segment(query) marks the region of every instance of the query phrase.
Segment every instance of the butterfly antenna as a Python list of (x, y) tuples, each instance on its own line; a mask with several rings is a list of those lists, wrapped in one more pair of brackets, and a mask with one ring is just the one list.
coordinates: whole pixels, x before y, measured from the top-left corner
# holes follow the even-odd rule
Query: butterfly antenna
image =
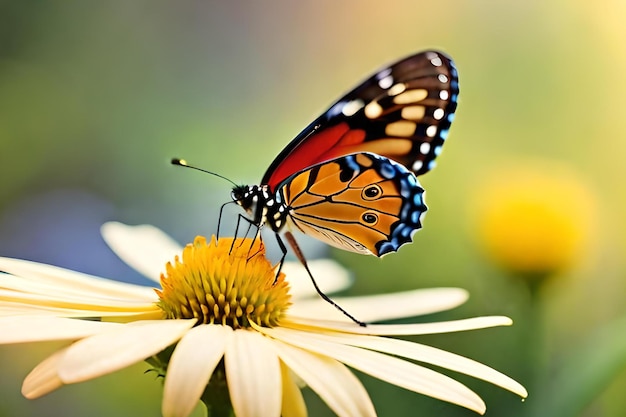
[(221, 178), (227, 181), (233, 185), (235, 187), (239, 186), (238, 185), (228, 178), (214, 172), (209, 171), (192, 165), (189, 165), (186, 160), (177, 158), (173, 158), (170, 164), (186, 168), (189, 168), (202, 172)]

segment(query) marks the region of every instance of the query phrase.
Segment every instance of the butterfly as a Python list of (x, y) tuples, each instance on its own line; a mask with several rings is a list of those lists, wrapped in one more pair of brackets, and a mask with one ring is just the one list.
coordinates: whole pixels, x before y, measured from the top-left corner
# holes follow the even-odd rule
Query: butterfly
[(427, 209), (423, 196), (424, 191), (416, 177), (432, 169), (446, 139), (455, 113), (459, 91), (457, 70), (451, 58), (441, 52), (428, 50), (406, 57), (378, 71), (333, 104), (289, 143), (270, 165), (259, 185), (234, 186), (231, 199), (248, 213), (247, 221), (258, 228), (269, 227), (276, 235), (284, 260), (287, 250), (280, 236), (284, 236), (308, 272), (318, 293), (355, 322), (364, 325), (332, 301), (319, 289), (291, 232), (297, 230), (343, 250), (381, 257), (412, 241), (413, 234), (422, 227), (422, 218)]

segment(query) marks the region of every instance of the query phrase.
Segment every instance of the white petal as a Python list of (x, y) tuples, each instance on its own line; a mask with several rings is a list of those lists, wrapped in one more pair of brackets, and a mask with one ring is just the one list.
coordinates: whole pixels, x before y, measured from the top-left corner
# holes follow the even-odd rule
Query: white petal
[(309, 387), (314, 390), (337, 416), (376, 416), (375, 410), (367, 392), (359, 380), (342, 363), (323, 355), (314, 354), (279, 341), (274, 339), (279, 356), (284, 363), (306, 382)]
[[(315, 278), (317, 284), (324, 293), (329, 294), (340, 291), (349, 287), (353, 281), (349, 271), (335, 261), (328, 259), (318, 259), (309, 261), (308, 262), (309, 269)], [(282, 269), (290, 285), (290, 293), (296, 298), (310, 297), (317, 296), (316, 292), (309, 276), (305, 269), (300, 262), (285, 262)]]
[(22, 386), (22, 392), (23, 396), (29, 399), (35, 399), (47, 394), (63, 386), (63, 383), (59, 377), (57, 372), (59, 363), (66, 352), (67, 347), (56, 352), (47, 358), (34, 368), (25, 379)]
[(0, 317), (0, 344), (61, 340), (69, 340), (78, 339), (114, 329), (123, 325), (116, 323), (108, 323), (96, 321), (90, 321), (49, 316), (33, 315), (26, 315), (24, 316), (8, 316)]
[(77, 311), (86, 312), (83, 316), (90, 317), (99, 317), (103, 315), (125, 315), (139, 313), (154, 312), (159, 309), (156, 305), (157, 298), (155, 293), (152, 296), (153, 300), (149, 302), (106, 297), (92, 294), (87, 294), (82, 296), (76, 295), (34, 293), (0, 289), (0, 307), (14, 307), (19, 304), (23, 307), (30, 305), (34, 312), (43, 309), (57, 309), (61, 312), (67, 312), (58, 315), (71, 316), (77, 316)]
[(166, 263), (173, 260), (174, 256), (182, 254), (182, 247), (170, 237), (158, 228), (148, 225), (129, 226), (118, 222), (106, 222), (101, 228), (101, 232), (104, 239), (109, 246), (124, 262), (155, 282), (159, 282), (160, 275), (165, 269)]
[(290, 369), (281, 360), (281, 375), (283, 392), (282, 393), (282, 398), (281, 417), (307, 417), (308, 415), (306, 405), (300, 388), (294, 379), (294, 375)]
[(106, 306), (101, 307), (84, 305), (79, 306), (53, 307), (44, 304), (52, 304), (48, 301), (42, 301), (41, 304), (31, 300), (30, 304), (4, 301), (0, 302), (0, 317), (23, 315), (41, 315), (61, 317), (86, 318), (100, 318), (107, 321), (124, 322), (143, 320), (157, 320), (163, 318), (163, 311), (154, 304), (147, 304), (138, 309), (136, 305), (133, 309), (112, 309)]
[[(331, 297), (335, 302), (360, 321), (371, 322), (418, 316), (452, 309), (464, 303), (468, 297), (467, 291), (457, 288), (428, 288), (387, 294), (351, 297)], [(350, 321), (348, 318), (331, 305), (320, 298), (309, 300), (299, 300), (289, 309), (289, 314), (294, 316), (345, 321)]]
[(232, 334), (232, 330), (229, 326), (213, 325), (200, 325), (188, 331), (178, 343), (170, 359), (165, 380), (162, 409), (163, 417), (186, 417), (192, 412), (206, 387), (212, 373), (224, 354), (225, 347)]
[(524, 398), (528, 395), (526, 389), (516, 381), (490, 367), (470, 359), (436, 348), (402, 340), (386, 338), (368, 338), (369, 340), (376, 339), (374, 343), (361, 343), (365, 341), (361, 337), (354, 339), (358, 339), (359, 343), (354, 345), (388, 353), (393, 355), (428, 363), (468, 375), (491, 383), (495, 385), (508, 390)]
[(436, 334), (465, 331), (500, 326), (508, 326), (512, 324), (512, 320), (504, 316), (485, 316), (458, 320), (439, 322), (389, 325), (385, 324), (369, 324), (364, 327), (358, 325), (352, 322), (346, 323), (334, 321), (298, 319), (289, 316), (281, 321), (281, 327), (300, 328), (317, 328), (322, 331), (329, 330), (355, 334), (384, 335), (413, 335)]
[(269, 341), (260, 334), (249, 330), (236, 330), (231, 337), (224, 356), (228, 387), (230, 394), (234, 412), (237, 417), (280, 417), (282, 391), (279, 360)]
[(432, 347), (404, 340), (361, 335), (357, 336), (338, 332), (320, 333), (311, 333), (299, 332), (300, 335), (324, 341), (360, 347), (410, 359), (438, 366), (478, 378), (513, 392), (525, 398), (527, 394), (526, 389), (519, 383), (505, 375), (485, 365), (462, 356)]
[(353, 368), (400, 387), (438, 399), (459, 405), (482, 414), (487, 407), (479, 396), (464, 385), (453, 379), (429, 369), (398, 358), (367, 350), (345, 345), (326, 342), (281, 328), (267, 329), (263, 327), (262, 331), (285, 342), (335, 359)]
[(2, 275), (0, 282), (0, 288), (12, 289), (22, 291), (47, 294), (52, 297), (57, 294), (83, 296), (98, 296), (102, 298), (117, 298), (141, 301), (150, 301), (155, 299), (154, 291), (147, 287), (111, 280), (58, 267), (40, 263), (16, 259), (0, 257), (0, 270), (10, 274), (15, 277)]
[(95, 335), (79, 341), (70, 346), (59, 366), (59, 376), (64, 383), (73, 383), (80, 382), (113, 372), (145, 359), (161, 351), (177, 341), (195, 324), (196, 320), (157, 320), (155, 321), (144, 321), (125, 324), (112, 331)]

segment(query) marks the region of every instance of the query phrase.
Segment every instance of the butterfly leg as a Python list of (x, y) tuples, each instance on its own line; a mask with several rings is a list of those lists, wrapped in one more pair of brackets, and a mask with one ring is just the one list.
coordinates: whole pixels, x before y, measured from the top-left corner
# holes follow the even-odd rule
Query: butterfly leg
[(216, 240), (219, 240), (220, 233), (220, 229), (223, 212), (224, 209), (226, 205), (233, 203), (231, 202), (227, 202), (220, 207), (218, 221), (217, 225)]
[(242, 219), (242, 218), (247, 221), (250, 221), (247, 218), (240, 214), (239, 214), (237, 219), (234, 236), (233, 238), (229, 252), (229, 254), (233, 252), (235, 242), (237, 238), (239, 231), (240, 223)]
[[(263, 242), (261, 232), (261, 227), (255, 225), (257, 228), (257, 232), (254, 237), (252, 243), (251, 241), (250, 249), (248, 253), (248, 257), (247, 259), (248, 261), (260, 253), (262, 249), (261, 249)], [(255, 243), (256, 239), (259, 239), (261, 246), (258, 251), (251, 255), (250, 256), (250, 252)], [(249, 232), (253, 224), (254, 223), (250, 222), (250, 226), (246, 234), (246, 237)]]
[[(248, 227), (244, 235), (244, 238), (247, 237), (250, 232), (250, 231), (253, 226), (257, 227), (257, 235), (255, 235), (255, 239), (260, 233), (260, 227), (251, 220), (245, 216), (241, 214), (239, 214), (237, 219), (234, 236), (229, 253), (231, 253), (234, 248), (234, 245), (238, 235), (241, 222), (241, 220), (245, 220), (248, 224)], [(243, 241), (240, 243), (243, 244)]]
[[(254, 245), (255, 241), (257, 238), (262, 241), (261, 231), (261, 227), (245, 216), (239, 213), (236, 225), (235, 236), (232, 241), (229, 253), (231, 253), (234, 248), (234, 246), (239, 230), (240, 225), (242, 220), (248, 222), (248, 227), (244, 236), (244, 238), (248, 236), (252, 227), (256, 227), (257, 231), (250, 246), (250, 251)], [(249, 260), (255, 256), (260, 252), (258, 251), (251, 255), (248, 253), (247, 259)], [(243, 245), (243, 240), (240, 245)]]
[[(331, 299), (319, 288), (310, 270), (303, 254), (293, 235), (289, 231), (285, 232), (285, 237), (292, 248), (296, 256), (304, 267), (308, 274), (312, 282), (315, 289), (321, 298), (330, 304), (354, 322), (363, 327), (366, 327), (366, 323), (359, 321)], [(282, 267), (287, 251), (286, 247), (279, 234), (277, 233), (276, 235), (278, 243), (283, 253), (279, 268), (279, 272)]]

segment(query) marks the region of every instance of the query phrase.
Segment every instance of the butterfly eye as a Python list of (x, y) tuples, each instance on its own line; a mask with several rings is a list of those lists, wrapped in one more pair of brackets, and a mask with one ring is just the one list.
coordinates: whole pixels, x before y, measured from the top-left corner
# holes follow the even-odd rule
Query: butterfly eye
[(365, 200), (370, 201), (374, 200), (378, 198), (382, 195), (382, 191), (381, 187), (375, 184), (373, 184), (363, 189), (362, 194), (362, 198)]
[(362, 216), (362, 220), (366, 223), (370, 225), (375, 225), (378, 221), (378, 215), (374, 213), (370, 212), (364, 212)]

